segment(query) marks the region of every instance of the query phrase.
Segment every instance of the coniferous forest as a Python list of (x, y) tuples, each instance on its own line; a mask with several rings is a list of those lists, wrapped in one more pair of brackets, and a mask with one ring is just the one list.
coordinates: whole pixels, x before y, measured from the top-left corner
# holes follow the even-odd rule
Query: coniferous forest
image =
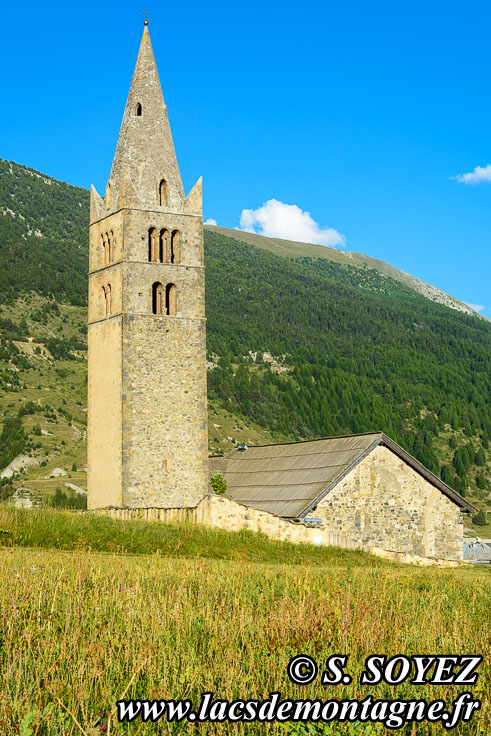
[[(305, 438), (382, 430), (419, 458), (433, 473), (445, 472), (454, 485), (465, 491), (465, 461), (443, 471), (433, 449), (433, 440), (446, 425), (480, 437), (486, 446), (490, 438), (489, 395), (490, 323), (449, 309), (417, 295), (408, 288), (372, 270), (338, 266), (325, 260), (284, 259), (208, 231), (206, 238), (208, 341), (210, 359), (218, 355), (217, 367), (209, 372), (209, 396), (225, 401), (250, 419), (292, 436)], [(273, 372), (269, 363), (256, 364), (248, 351), (274, 354), (286, 370)]]

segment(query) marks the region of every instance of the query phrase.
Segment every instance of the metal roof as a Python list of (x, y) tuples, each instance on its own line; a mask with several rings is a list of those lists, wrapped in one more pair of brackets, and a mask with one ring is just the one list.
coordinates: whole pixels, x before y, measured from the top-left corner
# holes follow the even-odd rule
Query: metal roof
[(474, 539), (464, 539), (463, 552), (464, 560), (478, 562), (491, 562), (491, 545), (480, 539)]
[(378, 445), (384, 445), (394, 452), (465, 511), (474, 511), (474, 507), (385, 435), (379, 432), (290, 443), (253, 446), (244, 451), (234, 450), (224, 458), (210, 458), (210, 471), (223, 473), (227, 480), (227, 496), (238, 503), (272, 513), (278, 516), (290, 518), (302, 518), (354, 467)]

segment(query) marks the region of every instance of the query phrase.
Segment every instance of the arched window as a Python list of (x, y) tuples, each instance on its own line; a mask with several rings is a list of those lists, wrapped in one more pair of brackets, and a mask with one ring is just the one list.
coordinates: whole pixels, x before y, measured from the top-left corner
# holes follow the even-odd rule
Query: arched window
[(141, 116), (142, 114), (142, 107), (141, 103), (137, 103), (136, 108), (136, 114), (137, 116)]
[(175, 264), (180, 264), (180, 234), (178, 230), (173, 230), (171, 238), (171, 244), (170, 263)]
[(106, 290), (104, 286), (102, 286), (101, 290), (102, 296), (101, 300), (102, 304), (102, 316), (105, 317), (107, 316), (107, 299)]
[(160, 206), (164, 207), (167, 203), (167, 190), (166, 183), (165, 179), (161, 179), (160, 183), (159, 184), (159, 196), (158, 201)]
[(165, 299), (165, 313), (169, 316), (175, 316), (177, 312), (177, 290), (175, 284), (167, 284), (166, 288)]
[(106, 288), (106, 316), (110, 316), (111, 314), (111, 286), (109, 283)]
[(105, 265), (107, 256), (106, 253), (106, 244), (104, 235), (101, 234), (101, 242), (102, 252), (101, 250), (102, 256), (102, 265)]
[(152, 286), (152, 313), (155, 315), (161, 315), (163, 306), (162, 302), (163, 294), (163, 285), (159, 282), (155, 282)]
[(155, 228), (150, 228), (148, 235), (148, 258), (149, 262), (157, 262), (157, 232)]
[(167, 254), (168, 232), (165, 228), (160, 231), (159, 246), (159, 259), (160, 263), (167, 263)]

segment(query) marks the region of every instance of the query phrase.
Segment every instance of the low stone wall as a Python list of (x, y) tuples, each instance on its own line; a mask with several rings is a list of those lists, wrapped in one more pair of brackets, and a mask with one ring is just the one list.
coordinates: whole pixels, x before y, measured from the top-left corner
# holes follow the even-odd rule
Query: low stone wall
[(142, 508), (138, 509), (116, 508), (101, 509), (96, 511), (114, 518), (125, 519), (141, 519), (168, 522), (180, 522), (184, 521), (198, 524), (203, 526), (219, 528), (229, 531), (247, 529), (254, 532), (262, 532), (272, 539), (297, 543), (303, 542), (321, 546), (335, 546), (354, 549), (360, 546), (356, 541), (339, 532), (334, 532), (300, 523), (289, 522), (271, 514), (241, 505), (225, 497), (211, 494), (204, 497), (194, 508)]
[(188, 522), (208, 527), (219, 528), (229, 531), (237, 531), (245, 529), (255, 532), (261, 532), (274, 540), (313, 544), (319, 546), (334, 546), (353, 549), (364, 549), (376, 556), (396, 563), (443, 567), (456, 567), (464, 563), (457, 560), (450, 560), (385, 549), (374, 546), (364, 546), (361, 541), (351, 538), (344, 534), (317, 527), (311, 527), (303, 523), (289, 522), (272, 514), (241, 505), (226, 497), (210, 494), (202, 499), (195, 507), (185, 508), (113, 508), (99, 509), (92, 512), (107, 515), (111, 517), (126, 520), (136, 519), (167, 522)]

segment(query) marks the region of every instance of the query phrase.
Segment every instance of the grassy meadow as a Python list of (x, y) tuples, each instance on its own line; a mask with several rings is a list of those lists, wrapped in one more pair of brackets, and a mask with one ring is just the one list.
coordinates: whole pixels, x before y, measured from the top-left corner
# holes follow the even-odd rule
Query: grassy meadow
[[(201, 693), (208, 690), (220, 698), (263, 698), (278, 690), (282, 697), (307, 698), (397, 698), (452, 699), (467, 688), (483, 701), (483, 709), (467, 724), (460, 724), (453, 733), (485, 736), (489, 733), (490, 573), (484, 568), (423, 569), (386, 563), (362, 552), (277, 543), (252, 533), (234, 533), (153, 522), (121, 522), (94, 515), (68, 512), (15, 510), (3, 507), (0, 512), (1, 539), (0, 570), (0, 734), (4, 735), (39, 736), (121, 734), (240, 734), (265, 733), (290, 735), (359, 734), (370, 735), (388, 733), (380, 724), (315, 726), (247, 724), (143, 724), (139, 719), (124, 725), (117, 723), (115, 704), (119, 698), (190, 698), (198, 705)], [(483, 654), (476, 686), (358, 685), (366, 656), (374, 654)], [(321, 666), (332, 653), (350, 654), (347, 670), (354, 679), (349, 686), (293, 686), (285, 672), (291, 655), (309, 653)], [(400, 731), (409, 734), (440, 734), (444, 727), (424, 722)]]

